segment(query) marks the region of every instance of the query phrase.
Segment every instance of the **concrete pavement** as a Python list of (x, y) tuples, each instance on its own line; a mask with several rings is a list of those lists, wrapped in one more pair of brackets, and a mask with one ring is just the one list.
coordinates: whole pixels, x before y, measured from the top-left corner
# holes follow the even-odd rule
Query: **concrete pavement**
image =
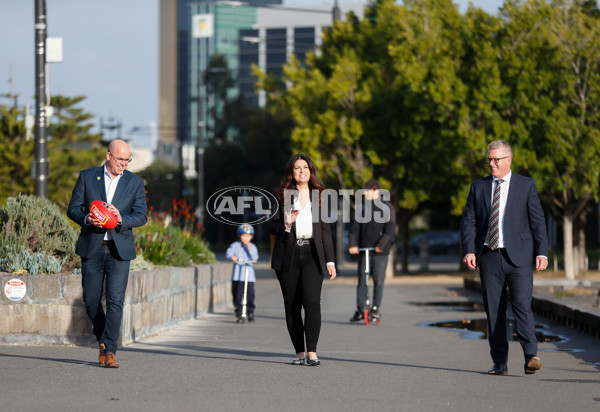
[(524, 375), (522, 350), (517, 342), (511, 342), (508, 376), (488, 376), (485, 372), (491, 365), (486, 341), (465, 339), (457, 331), (420, 326), (425, 323), (448, 320), (484, 318), (484, 313), (456, 312), (430, 306), (415, 306), (410, 302), (421, 302), (478, 299), (478, 295), (463, 288), (461, 278), (444, 277), (442, 283), (429, 278), (427, 283), (390, 282), (385, 289), (382, 324), (376, 327), (347, 323), (354, 310), (355, 284), (351, 276), (325, 282), (322, 302), (323, 322), (318, 351), (323, 365), (316, 367), (288, 365), (294, 354), (286, 331), (282, 299), (275, 277), (266, 269), (260, 269), (256, 290), (257, 318), (253, 324), (236, 324), (231, 310), (220, 311), (185, 323), (168, 331), (120, 349), (117, 355), (121, 368), (113, 370), (96, 366), (97, 348), (56, 346), (0, 346), (0, 408), (4, 411), (69, 411), (73, 410), (154, 411), (228, 411), (244, 409), (250, 411), (448, 411), (513, 410), (578, 411), (597, 410), (600, 406), (600, 344), (596, 339), (538, 318), (553, 333), (568, 337), (565, 343), (540, 343), (543, 369), (534, 375)]

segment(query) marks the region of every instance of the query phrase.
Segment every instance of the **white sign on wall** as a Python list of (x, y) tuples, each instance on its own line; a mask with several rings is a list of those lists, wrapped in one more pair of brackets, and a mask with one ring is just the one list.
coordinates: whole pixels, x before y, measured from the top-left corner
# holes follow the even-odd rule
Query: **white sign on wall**
[(5, 284), (4, 291), (6, 297), (10, 300), (17, 301), (22, 299), (26, 294), (26, 284), (22, 280), (14, 278), (10, 280)]
[(211, 38), (214, 34), (214, 20), (212, 14), (197, 14), (192, 16), (192, 38)]

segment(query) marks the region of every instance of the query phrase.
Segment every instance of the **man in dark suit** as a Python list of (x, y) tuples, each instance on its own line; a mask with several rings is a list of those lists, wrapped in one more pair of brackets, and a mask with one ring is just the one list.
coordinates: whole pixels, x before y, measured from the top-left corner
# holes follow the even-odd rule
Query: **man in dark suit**
[(494, 375), (506, 375), (509, 346), (506, 327), (507, 287), (516, 326), (516, 331), (525, 356), (524, 372), (531, 375), (541, 368), (541, 361), (537, 354), (537, 340), (535, 334), (535, 322), (531, 307), (533, 288), (533, 266), (536, 270), (545, 270), (548, 264), (547, 254), (548, 244), (545, 219), (534, 180), (511, 172), (512, 152), (510, 145), (504, 141), (494, 141), (489, 144), (487, 162), (491, 175), (474, 181), (471, 186), (461, 224), (461, 236), (464, 255), (463, 263), (473, 269), (479, 266), (483, 299), (488, 322), (488, 337), (493, 366), (487, 373)]
[[(147, 220), (147, 207), (143, 180), (125, 169), (131, 160), (129, 146), (124, 140), (113, 140), (109, 145), (104, 166), (85, 170), (81, 172), (73, 190), (67, 213), (70, 218), (82, 227), (75, 252), (81, 257), (83, 297), (87, 312), (93, 325), (93, 332), (99, 344), (99, 363), (111, 368), (119, 367), (115, 357), (121, 324), (124, 298), (128, 280), (130, 261), (136, 257), (133, 233), (132, 228), (144, 225)], [(90, 204), (96, 199), (107, 203), (108, 210), (116, 216), (118, 223), (115, 229), (105, 229), (99, 220), (90, 214)], [(106, 314), (102, 305), (102, 287), (105, 280)]]

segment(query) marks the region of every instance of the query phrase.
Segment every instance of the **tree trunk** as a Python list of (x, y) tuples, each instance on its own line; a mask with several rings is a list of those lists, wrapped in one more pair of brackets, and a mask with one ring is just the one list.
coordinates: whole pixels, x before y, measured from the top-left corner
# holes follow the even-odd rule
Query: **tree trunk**
[(579, 229), (578, 231), (579, 222), (577, 217), (573, 219), (573, 273), (576, 278), (579, 274), (581, 269), (580, 266), (581, 259), (580, 258), (580, 251), (578, 245)]
[(575, 280), (574, 264), (574, 260), (573, 235), (573, 218), (569, 214), (565, 213), (563, 215), (563, 239), (564, 259), (564, 263), (565, 277), (568, 279)]
[(587, 272), (586, 259), (586, 238), (585, 231), (587, 215), (585, 211), (579, 214), (576, 220), (575, 235), (575, 239), (574, 246), (577, 250), (577, 270), (575, 272), (576, 277), (581, 276)]
[(408, 268), (409, 262), (409, 218), (405, 218), (401, 220), (402, 230), (401, 228), (402, 240), (402, 274), (408, 274), (409, 272)]

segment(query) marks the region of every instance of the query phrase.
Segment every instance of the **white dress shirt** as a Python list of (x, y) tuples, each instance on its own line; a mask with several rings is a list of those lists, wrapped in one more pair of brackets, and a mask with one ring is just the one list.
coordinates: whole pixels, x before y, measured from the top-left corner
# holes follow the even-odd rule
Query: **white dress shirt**
[(300, 211), (296, 220), (296, 237), (299, 239), (308, 239), (313, 238), (312, 209), (311, 201), (307, 201), (303, 209), (299, 201), (300, 200), (296, 200), (293, 205), (294, 210), (300, 210)]
[[(298, 199), (293, 204), (293, 210), (300, 210), (295, 222), (296, 224), (296, 239), (309, 239), (313, 238), (312, 206), (310, 201), (307, 202), (303, 209)], [(288, 228), (287, 224), (285, 230), (288, 234), (291, 230), (291, 224)], [(327, 262), (326, 265), (329, 266), (335, 266), (335, 262)]]
[[(115, 192), (118, 185), (119, 181), (123, 174), (122, 173), (117, 176), (113, 178), (107, 170), (104, 164), (104, 179), (105, 189), (107, 197), (107, 203), (112, 203)], [(109, 230), (105, 232), (104, 240), (112, 240), (112, 236)]]

